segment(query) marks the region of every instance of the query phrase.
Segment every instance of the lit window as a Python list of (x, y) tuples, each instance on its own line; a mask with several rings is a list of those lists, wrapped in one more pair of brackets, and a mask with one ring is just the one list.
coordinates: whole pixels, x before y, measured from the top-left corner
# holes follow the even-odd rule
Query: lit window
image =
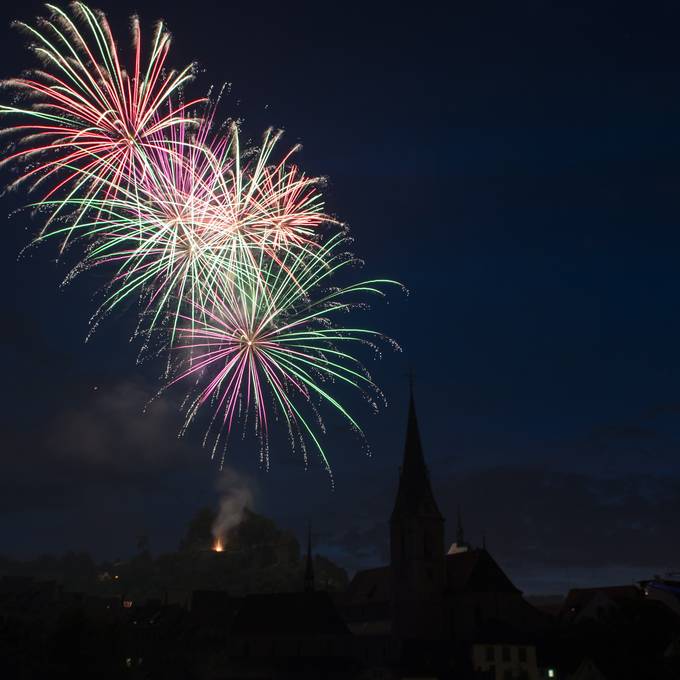
[(549, 678), (554, 678), (556, 677), (555, 670), (553, 669), (548, 669), (547, 676)]

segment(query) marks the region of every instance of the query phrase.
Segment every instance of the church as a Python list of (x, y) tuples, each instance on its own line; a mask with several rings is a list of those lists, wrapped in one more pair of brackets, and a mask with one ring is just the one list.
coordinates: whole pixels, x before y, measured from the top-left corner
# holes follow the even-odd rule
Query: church
[(343, 615), (353, 635), (375, 640), (383, 638), (391, 648), (398, 647), (402, 656), (407, 649), (428, 650), (428, 655), (449, 654), (455, 648), (468, 651), (463, 655), (469, 658), (474, 646), (484, 645), (486, 654), (495, 644), (502, 643), (505, 649), (516, 648), (508, 657), (526, 659), (528, 646), (548, 625), (544, 614), (529, 604), (485, 548), (474, 548), (466, 543), (459, 512), (456, 541), (447, 551), (445, 543), (445, 521), (433, 493), (422, 445), (412, 390), (409, 405), (403, 458), (394, 506), (390, 519), (390, 564), (357, 572), (350, 584), (342, 606)]

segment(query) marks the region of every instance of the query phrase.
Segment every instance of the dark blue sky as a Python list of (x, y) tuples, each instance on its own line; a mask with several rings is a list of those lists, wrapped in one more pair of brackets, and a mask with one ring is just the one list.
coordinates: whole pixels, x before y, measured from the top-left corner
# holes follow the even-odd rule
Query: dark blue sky
[[(415, 371), (418, 408), (430, 473), (452, 538), (455, 508), (461, 504), (470, 540), (479, 543), (484, 531), (490, 550), (521, 588), (534, 592), (560, 591), (571, 585), (629, 581), (680, 566), (680, 387), (680, 266), (680, 53), (677, 42), (680, 8), (674, 3), (533, 3), (423, 3), (409, 8), (373, 3), (94, 3), (105, 10), (124, 45), (127, 15), (138, 9), (145, 27), (161, 15), (174, 33), (173, 64), (197, 60), (204, 69), (194, 86), (197, 94), (225, 80), (234, 83), (222, 113), (244, 117), (244, 130), (256, 139), (266, 125), (284, 126), (289, 143), (304, 142), (300, 161), (308, 171), (329, 176), (329, 208), (351, 226), (368, 275), (398, 278), (411, 292), (375, 306), (366, 322), (398, 340), (405, 350), (370, 366), (390, 405), (376, 417), (356, 399), (354, 411), (365, 425), (374, 456), (367, 458), (353, 436), (332, 421), (327, 443), (336, 475), (335, 492), (318, 465), (308, 471), (281, 446), (274, 447), (270, 472), (258, 470), (253, 442), (236, 442), (227, 461), (255, 488), (256, 508), (299, 532), (311, 516), (320, 549), (350, 569), (381, 563), (386, 558), (387, 527), (402, 450), (409, 366)], [(138, 532), (148, 531), (155, 552), (173, 548), (193, 510), (216, 501), (219, 470), (200, 445), (199, 431), (178, 443), (180, 417), (170, 396), (145, 415), (141, 408), (156, 388), (158, 365), (135, 366), (136, 348), (128, 342), (132, 319), (110, 319), (87, 345), (83, 342), (102, 274), (84, 276), (64, 290), (58, 286), (68, 269), (47, 246), (16, 260), (37, 225), (21, 215), (7, 220), (1, 268), (7, 303), (4, 316), (3, 469), (0, 478), (0, 551), (20, 556), (75, 547), (107, 558), (131, 553)], [(32, 61), (8, 21), (35, 17), (41, 6), (27, 2), (1, 11), (0, 77), (12, 76)], [(20, 205), (23, 196), (2, 198), (6, 215)]]

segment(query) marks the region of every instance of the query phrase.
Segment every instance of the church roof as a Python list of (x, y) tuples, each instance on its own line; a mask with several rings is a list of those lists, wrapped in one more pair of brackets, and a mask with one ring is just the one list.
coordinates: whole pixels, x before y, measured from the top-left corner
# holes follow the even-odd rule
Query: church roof
[(431, 486), (428, 472), (424, 458), (412, 390), (411, 391), (403, 462), (400, 472), (399, 485), (394, 508), (392, 514), (392, 520), (404, 516), (415, 515), (436, 517), (443, 520), (443, 517), (436, 503)]
[[(471, 592), (522, 593), (514, 585), (489, 553), (484, 549), (473, 549), (466, 552), (446, 555), (447, 589), (452, 592)], [(366, 604), (389, 601), (391, 597), (393, 585), (389, 566), (358, 571), (348, 586), (347, 597), (348, 604)]]
[(391, 597), (391, 571), (389, 566), (376, 568), (359, 571), (355, 574), (348, 587), (347, 596), (347, 600), (349, 604), (359, 603), (389, 602)]
[(485, 549), (475, 549), (464, 552), (446, 555), (447, 585), (450, 591), (520, 593), (500, 567)]

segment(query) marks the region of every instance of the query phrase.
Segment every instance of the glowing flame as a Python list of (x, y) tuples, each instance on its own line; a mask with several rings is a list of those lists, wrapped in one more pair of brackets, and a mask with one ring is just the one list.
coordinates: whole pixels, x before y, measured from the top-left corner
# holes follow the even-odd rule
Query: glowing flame
[(219, 536), (215, 540), (213, 547), (213, 551), (218, 552), (223, 552), (224, 548), (222, 540)]

